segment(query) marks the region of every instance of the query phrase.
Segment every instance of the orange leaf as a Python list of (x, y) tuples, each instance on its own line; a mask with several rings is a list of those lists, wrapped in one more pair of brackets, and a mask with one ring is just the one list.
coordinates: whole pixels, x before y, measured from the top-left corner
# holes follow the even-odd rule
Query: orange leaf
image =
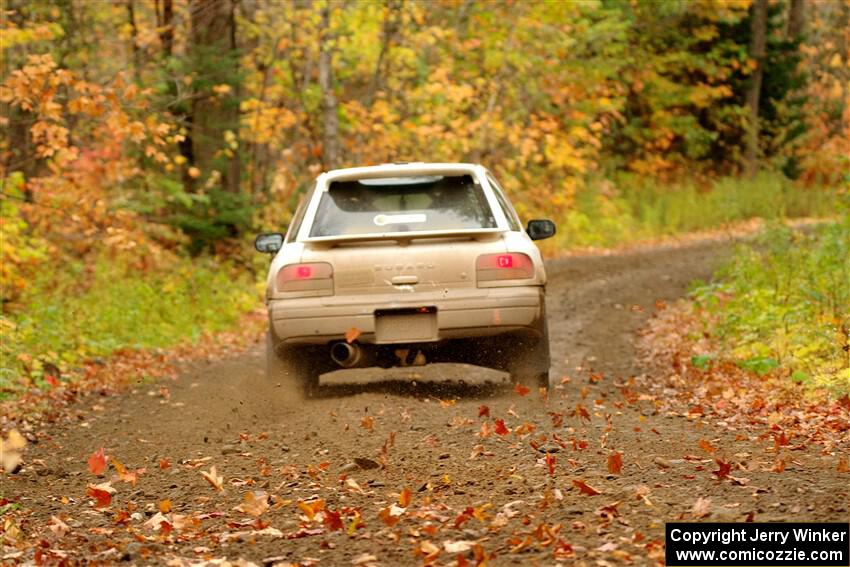
[(105, 449), (102, 447), (92, 454), (88, 459), (88, 468), (91, 473), (99, 476), (105, 471), (107, 464), (107, 459), (105, 453)]
[(169, 498), (158, 502), (158, 508), (161, 513), (166, 514), (171, 511), (172, 504)]
[(412, 500), (412, 491), (406, 486), (401, 492), (399, 496), (399, 505), (406, 508), (410, 504)]
[(488, 421), (483, 421), (480, 430), (476, 435), (483, 438), (489, 436), (491, 433), (490, 427)]
[(600, 491), (580, 480), (573, 480), (572, 483), (575, 487), (579, 489), (581, 493), (591, 496), (597, 495), (601, 493)]
[(486, 405), (481, 405), (479, 408), (478, 417), (489, 417), (490, 415), (490, 411), (488, 406)]
[(622, 454), (615, 451), (610, 454), (607, 461), (607, 467), (610, 474), (620, 474), (622, 467)]
[(298, 507), (307, 515), (308, 519), (312, 520), (318, 512), (324, 510), (324, 506), (325, 502), (321, 499), (308, 502), (300, 501), (298, 503)]
[(390, 506), (379, 510), (379, 517), (388, 527), (392, 527), (396, 525), (400, 520), (400, 515), (392, 515)]
[(161, 458), (159, 462), (159, 467), (162, 471), (163, 470), (170, 468), (171, 464), (169, 460), (165, 458)]
[(699, 445), (702, 449), (708, 453), (713, 453), (716, 451), (716, 447), (713, 446), (709, 441), (704, 439), (700, 439), (699, 444)]
[(517, 383), (514, 388), (515, 392), (519, 395), (522, 396), (526, 396), (530, 391), (530, 389), (522, 384), (521, 383)]
[(552, 454), (547, 452), (545, 457), (548, 470), (550, 476), (554, 476), (554, 471), (555, 459), (552, 455)]
[(844, 473), (850, 473), (850, 462), (846, 456), (842, 456), (839, 461), (837, 468), (837, 472)]
[(345, 338), (347, 343), (352, 343), (360, 336), (361, 332), (357, 327), (351, 327), (345, 334)]
[(589, 421), (591, 420), (591, 416), (586, 408), (580, 404), (576, 404), (575, 411), (574, 409), (573, 415), (582, 419)]
[(371, 416), (366, 416), (362, 418), (361, 423), (361, 427), (362, 427), (370, 431), (373, 431), (374, 425), (374, 418)]
[(504, 421), (501, 419), (495, 419), (495, 433), (499, 435), (506, 435), (510, 433), (510, 429), (506, 428)]

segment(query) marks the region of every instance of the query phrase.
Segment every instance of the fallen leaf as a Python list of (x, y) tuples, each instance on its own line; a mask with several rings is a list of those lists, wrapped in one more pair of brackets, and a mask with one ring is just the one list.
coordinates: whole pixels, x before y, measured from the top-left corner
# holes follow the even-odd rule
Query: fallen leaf
[(607, 461), (607, 467), (610, 474), (615, 474), (619, 475), (621, 471), (622, 467), (622, 454), (615, 451), (610, 454)]
[(345, 334), (345, 339), (348, 344), (352, 343), (361, 335), (361, 331), (356, 327), (351, 327)]
[(364, 416), (361, 421), (361, 427), (370, 431), (373, 431), (374, 427), (374, 418), (371, 416)]
[(525, 396), (530, 392), (530, 389), (522, 384), (521, 383), (517, 383), (514, 388), (514, 391), (519, 395), (524, 397)]
[(201, 474), (208, 483), (216, 490), (220, 492), (224, 491), (223, 481), (223, 477), (217, 474), (216, 467), (212, 465), (209, 471), (201, 471)]
[(691, 514), (696, 518), (699, 519), (710, 515), (711, 505), (711, 499), (707, 498), (698, 497), (691, 510)]
[(494, 430), (496, 434), (501, 435), (506, 435), (510, 433), (510, 429), (506, 428), (504, 421), (501, 419), (495, 419), (495, 428)]
[(100, 476), (105, 471), (107, 464), (107, 459), (105, 453), (105, 449), (102, 447), (93, 453), (88, 459), (88, 469), (93, 475)]
[(162, 532), (170, 531), (172, 527), (170, 520), (163, 514), (158, 512), (144, 523), (144, 527), (154, 531), (164, 531)]
[(341, 515), (339, 511), (333, 511), (328, 509), (323, 512), (323, 516), (322, 523), (326, 526), (328, 530), (333, 531), (338, 531), (343, 529), (344, 525), (342, 521)]
[(325, 501), (321, 499), (310, 501), (309, 502), (301, 501), (298, 502), (298, 508), (307, 515), (308, 519), (312, 520), (318, 512), (324, 510)]
[(590, 414), (586, 408), (580, 404), (576, 404), (576, 406), (573, 412), (573, 416), (588, 421), (592, 420)]
[(448, 540), (443, 542), (443, 546), (446, 552), (454, 554), (457, 553), (464, 553), (468, 551), (474, 547), (475, 543), (476, 542), (464, 540), (454, 541)]
[(379, 511), (379, 518), (389, 527), (396, 525), (405, 511), (404, 507), (399, 507), (394, 504)]
[(732, 466), (731, 463), (726, 462), (720, 459), (715, 459), (715, 461), (719, 467), (719, 469), (711, 474), (716, 476), (718, 480), (722, 480), (728, 476), (731, 471)]
[(555, 457), (551, 453), (547, 452), (545, 458), (546, 463), (548, 470), (549, 475), (552, 476), (554, 475), (555, 465)]
[(26, 438), (16, 429), (12, 429), (5, 440), (0, 436), (0, 462), (4, 471), (8, 472), (12, 472), (17, 470), (23, 460), (21, 452), (27, 443)]
[(95, 508), (104, 508), (109, 506), (111, 502), (112, 496), (115, 492), (115, 489), (111, 487), (111, 483), (107, 482), (102, 484), (92, 485), (88, 485), (86, 492), (87, 496), (93, 497), (96, 501)]
[(63, 537), (70, 531), (70, 527), (64, 522), (59, 518), (55, 516), (51, 516), (49, 527), (50, 531), (59, 538)]
[(716, 447), (713, 446), (708, 440), (704, 439), (700, 439), (699, 444), (700, 448), (701, 448), (708, 453), (712, 453), (716, 452)]
[(405, 508), (411, 503), (412, 499), (412, 491), (406, 486), (401, 492), (399, 496), (399, 505)]
[(587, 484), (583, 480), (579, 480), (573, 479), (572, 483), (575, 487), (579, 489), (581, 493), (591, 496), (601, 494), (601, 492), (593, 487)]
[(352, 565), (357, 565), (368, 564), (377, 562), (377, 557), (374, 555), (367, 552), (363, 553), (352, 560)]
[(839, 461), (837, 468), (837, 472), (844, 473), (850, 473), (850, 462), (846, 456), (842, 456)]
[(486, 405), (480, 405), (478, 413), (478, 417), (489, 417), (490, 415), (490, 411), (488, 406)]
[(252, 491), (245, 494), (243, 502), (238, 505), (234, 509), (254, 517), (258, 517), (260, 516), (269, 509), (268, 494), (263, 491)]

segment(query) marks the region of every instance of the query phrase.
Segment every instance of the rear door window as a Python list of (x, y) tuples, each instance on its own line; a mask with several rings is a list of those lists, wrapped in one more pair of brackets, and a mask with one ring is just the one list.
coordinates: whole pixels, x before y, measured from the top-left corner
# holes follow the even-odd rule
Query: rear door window
[(501, 187), (492, 175), (487, 172), (487, 178), (492, 188), (501, 209), (507, 220), (512, 231), (522, 231), (522, 227), (518, 217), (513, 208), (507, 200)]
[(480, 185), (476, 184), (471, 175), (454, 176), (418, 176), (394, 178), (380, 178), (332, 182), (328, 190), (321, 198), (310, 234), (311, 237), (408, 232), (496, 228), (496, 221)]

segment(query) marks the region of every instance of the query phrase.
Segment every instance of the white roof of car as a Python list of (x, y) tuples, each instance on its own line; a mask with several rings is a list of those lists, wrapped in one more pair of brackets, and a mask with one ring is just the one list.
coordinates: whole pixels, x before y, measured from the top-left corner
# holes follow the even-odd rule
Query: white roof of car
[(409, 163), (392, 163), (373, 166), (348, 168), (332, 170), (321, 174), (318, 180), (326, 182), (352, 180), (357, 179), (442, 174), (455, 175), (467, 173), (472, 175), (476, 170), (483, 169), (482, 165), (467, 163), (435, 163), (411, 162)]

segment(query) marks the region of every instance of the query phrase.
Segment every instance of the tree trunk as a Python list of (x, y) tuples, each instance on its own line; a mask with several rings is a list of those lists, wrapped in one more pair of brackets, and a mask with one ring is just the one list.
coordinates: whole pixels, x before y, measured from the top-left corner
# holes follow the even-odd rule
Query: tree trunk
[[(192, 139), (194, 163), (206, 178), (216, 170), (221, 176), (221, 187), (230, 192), (239, 192), (240, 170), (237, 138), (239, 123), (238, 88), (238, 57), (236, 52), (234, 6), (233, 0), (191, 0), (190, 7), (191, 32), (190, 37), (190, 53), (197, 84), (204, 86), (194, 91), (191, 115)], [(229, 87), (229, 92), (213, 91), (213, 87)]]
[(128, 23), (130, 27), (130, 38), (133, 63), (133, 72), (134, 80), (138, 83), (140, 82), (141, 64), (141, 56), (137, 40), (138, 33), (135, 16), (135, 11), (134, 0), (126, 0)]
[(322, 9), (321, 15), (322, 21), (320, 31), (319, 58), (319, 79), (323, 108), (323, 166), (325, 170), (333, 169), (337, 166), (338, 158), (338, 105), (333, 88), (332, 47), (331, 43), (333, 38), (330, 28), (330, 1)]
[(167, 58), (173, 54), (174, 33), (173, 20), (174, 15), (173, 8), (173, 0), (163, 0), (162, 16), (160, 22), (160, 37), (163, 53)]
[(749, 117), (749, 121), (747, 131), (745, 159), (747, 175), (752, 177), (756, 174), (758, 167), (759, 129), (759, 102), (766, 50), (767, 6), (767, 0), (754, 0), (752, 9), (751, 28), (750, 56), (755, 63), (755, 68), (752, 72), (750, 83), (746, 95), (746, 101)]
[(838, 131), (839, 135), (843, 135), (850, 127), (844, 117), (847, 113), (848, 98), (850, 98), (848, 91), (850, 88), (850, 45), (848, 45), (848, 27), (850, 27), (850, 5), (846, 2), (841, 2), (840, 9), (839, 22), (837, 28), (839, 30), (838, 49), (841, 63), (839, 74), (839, 82), (841, 90), (841, 113), (838, 122)]
[(805, 0), (791, 0), (790, 2), (788, 19), (786, 33), (787, 38), (792, 41), (800, 39), (805, 27)]

